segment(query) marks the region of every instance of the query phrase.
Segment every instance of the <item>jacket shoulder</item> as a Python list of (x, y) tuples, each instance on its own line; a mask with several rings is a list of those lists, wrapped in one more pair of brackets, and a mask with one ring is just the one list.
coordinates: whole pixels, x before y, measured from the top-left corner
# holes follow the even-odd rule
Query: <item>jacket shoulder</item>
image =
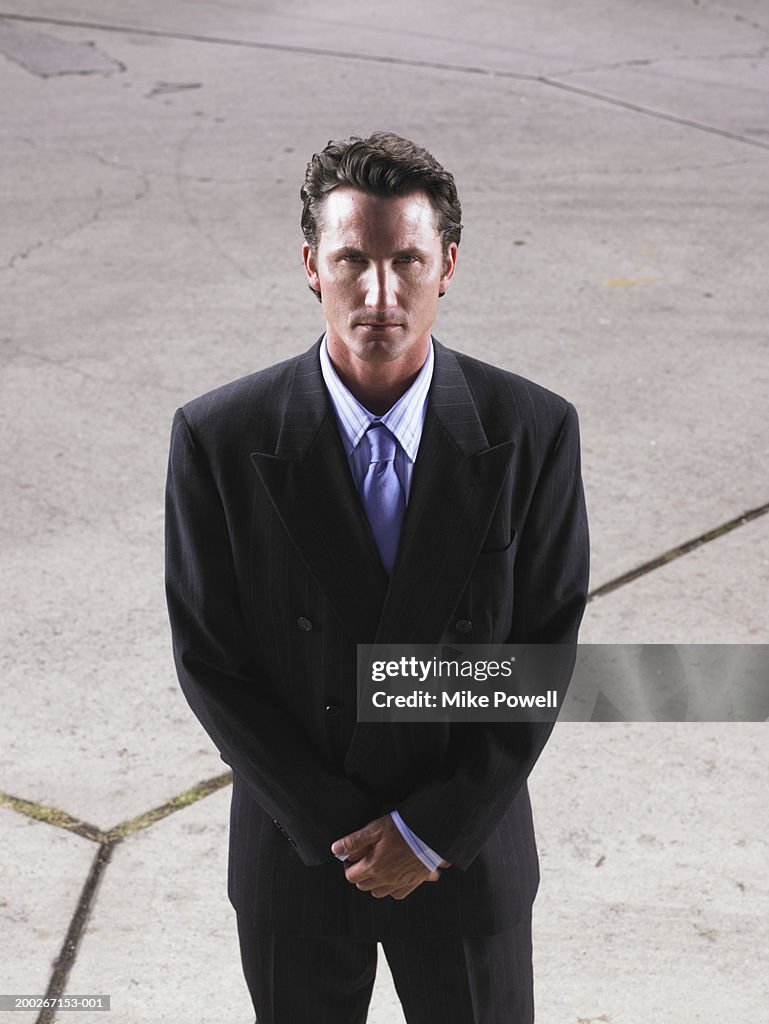
[(513, 430), (556, 432), (566, 420), (572, 420), (576, 423), (576, 411), (567, 399), (539, 384), (513, 372), (484, 362), (460, 352), (455, 354), (472, 394), (484, 425), (491, 429), (491, 433), (506, 436), (508, 431)]
[(206, 447), (210, 444), (227, 446), (228, 442), (237, 441), (248, 435), (254, 439), (266, 439), (277, 431), (280, 416), (298, 365), (307, 352), (224, 384), (185, 403), (177, 413), (177, 417), (182, 416), (193, 436)]

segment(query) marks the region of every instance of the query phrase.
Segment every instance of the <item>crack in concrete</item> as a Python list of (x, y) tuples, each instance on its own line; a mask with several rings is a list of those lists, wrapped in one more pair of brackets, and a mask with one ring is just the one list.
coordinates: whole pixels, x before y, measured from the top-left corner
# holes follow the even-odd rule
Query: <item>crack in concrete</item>
[[(660, 173), (664, 174), (691, 171), (715, 170), (729, 167), (750, 165), (752, 161), (751, 155), (735, 159), (710, 162), (700, 162), (693, 164), (680, 164), (669, 166), (655, 163), (653, 170), (655, 174)], [(564, 180), (573, 181), (574, 173), (572, 169), (537, 172), (537, 181), (557, 181)], [(635, 166), (622, 169), (623, 176), (637, 175), (650, 176), (650, 166)], [(613, 174), (615, 172), (611, 171), (607, 173)]]
[(750, 19), (745, 16), (734, 14), (734, 20), (740, 23), (748, 25), (750, 27), (763, 32), (769, 32), (769, 27), (761, 24)]
[[(671, 70), (665, 70), (661, 68), (652, 70), (651, 74), (659, 81), (671, 82), (679, 87), (684, 84), (693, 84), (697, 87), (703, 86), (703, 79), (695, 74), (675, 73)], [(739, 96), (744, 96), (749, 93), (754, 93), (758, 97), (764, 98), (766, 90), (763, 86), (749, 85), (742, 81), (719, 81), (718, 88), (726, 101), (725, 92), (736, 92)]]
[(11, 256), (4, 267), (0, 269), (5, 270), (14, 270), (17, 261), (27, 259), (30, 254), (50, 243), (53, 239), (43, 239), (30, 244), (27, 248), (18, 251)]
[(644, 58), (633, 58), (613, 63), (604, 63), (577, 67), (559, 71), (555, 77), (561, 78), (569, 75), (606, 70), (615, 70), (637, 66), (649, 67), (659, 64), (700, 61), (717, 61), (729, 59), (764, 59), (769, 52), (769, 46), (763, 46), (756, 50), (720, 53), (714, 54), (672, 54), (664, 56)]
[(142, 182), (132, 196), (113, 202), (99, 203), (103, 196), (102, 188), (97, 188), (95, 198), (98, 205), (95, 210), (86, 217), (62, 233), (35, 242), (23, 249), (13, 253), (4, 266), (0, 267), (0, 271), (14, 271), (19, 261), (25, 260), (34, 252), (42, 248), (62, 242), (99, 221), (104, 213), (130, 206), (146, 197), (151, 192), (151, 186), (149, 178), (145, 173), (139, 171)]
[(244, 40), (175, 31), (122, 26), (70, 19), (0, 13), (0, 18), (91, 29), (101, 31), (212, 44), (359, 61), (389, 65), (420, 68), (530, 82), (552, 87), (650, 117), (666, 121), (763, 149), (769, 149), (769, 143), (715, 126), (634, 103), (613, 96), (560, 81), (555, 77), (439, 61), (350, 52), (325, 48)]
[[(143, 167), (127, 162), (121, 157), (115, 156), (109, 157), (96, 150), (78, 148), (73, 146), (47, 144), (26, 136), (9, 136), (9, 141), (21, 143), (50, 154), (72, 156), (93, 160), (110, 170), (127, 174), (132, 174), (146, 182), (149, 189), (154, 180), (184, 181), (201, 184), (250, 184), (263, 182), (263, 177), (258, 175), (244, 175), (233, 177), (219, 175), (209, 176), (179, 171), (166, 171), (154, 169), (150, 172)], [(135, 195), (132, 201), (142, 197)]]
[(57, 367), (59, 369), (75, 374), (84, 379), (104, 383), (112, 383), (112, 378), (91, 373), (77, 366), (72, 364), (72, 357), (58, 359), (38, 352), (33, 352), (21, 345), (12, 352), (0, 353), (0, 364), (7, 365), (21, 357)]
[(736, 22), (747, 25), (749, 27), (765, 33), (769, 33), (769, 27), (753, 20), (747, 16), (740, 13), (736, 13), (732, 8), (726, 8), (719, 5), (701, 3), (701, 0), (694, 0), (694, 2), (704, 10), (709, 9), (725, 15), (725, 16), (733, 18)]
[[(82, 149), (72, 146), (47, 144), (26, 136), (9, 136), (9, 141), (22, 143), (51, 154), (73, 156), (94, 160), (108, 169), (124, 173), (128, 173), (150, 180), (180, 180), (203, 184), (250, 184), (263, 182), (263, 175), (244, 175), (233, 177), (219, 175), (209, 176), (179, 171), (166, 171), (154, 169), (150, 172), (144, 168), (131, 163), (126, 163), (124, 159), (118, 156), (108, 157), (96, 150)], [(218, 122), (221, 118), (217, 117), (213, 119)]]
[[(684, 164), (677, 165), (667, 168), (667, 172), (674, 173), (685, 171), (694, 171), (713, 170), (737, 166), (743, 166), (750, 163), (750, 157), (744, 157), (739, 159), (724, 161), (719, 161), (712, 163), (703, 162), (689, 165)], [(648, 169), (641, 169), (644, 174), (648, 173)]]
[(188, 222), (208, 243), (217, 254), (234, 268), (247, 280), (253, 281), (251, 273), (243, 265), (221, 246), (217, 239), (207, 231), (200, 222), (187, 198), (183, 184), (185, 177), (182, 172), (182, 165), (186, 149), (199, 126), (199, 122), (195, 122), (175, 147), (174, 168), (174, 177), (175, 189), (183, 213)]
[(589, 594), (588, 601), (604, 596), (650, 573), (760, 517), (769, 512), (769, 502), (741, 515), (667, 551), (647, 562), (598, 587)]

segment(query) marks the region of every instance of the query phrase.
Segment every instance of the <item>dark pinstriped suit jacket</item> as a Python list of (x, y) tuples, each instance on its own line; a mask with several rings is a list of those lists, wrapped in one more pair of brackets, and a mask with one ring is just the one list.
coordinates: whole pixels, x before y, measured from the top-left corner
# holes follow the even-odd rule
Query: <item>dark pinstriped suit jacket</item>
[[(178, 410), (173, 427), (167, 494), (167, 590), (178, 676), (190, 705), (234, 771), (228, 893), (239, 914), (268, 920), (276, 931), (375, 938), (430, 934), (492, 934), (514, 923), (535, 899), (538, 865), (526, 779), (552, 727), (521, 724), (356, 724), (356, 644), (375, 642), (574, 643), (587, 594), (588, 546), (576, 412), (565, 400), (528, 381), (436, 344), (433, 383), (397, 558), (389, 581), (379, 561), (322, 381), (317, 343), (306, 353), (206, 394)], [(378, 900), (348, 884), (329, 844), (395, 807), (421, 839), (454, 864), (436, 884), (424, 884), (403, 901)]]

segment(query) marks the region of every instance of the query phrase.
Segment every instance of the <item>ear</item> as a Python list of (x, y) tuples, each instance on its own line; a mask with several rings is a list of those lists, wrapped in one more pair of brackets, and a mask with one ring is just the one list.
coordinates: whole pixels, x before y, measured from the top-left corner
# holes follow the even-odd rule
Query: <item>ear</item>
[(310, 247), (306, 242), (302, 247), (302, 257), (305, 270), (310, 288), (317, 294), (320, 295), (320, 283), (317, 268), (317, 252)]
[(456, 270), (456, 266), (458, 253), (458, 247), (456, 243), (452, 242), (448, 248), (444, 258), (443, 273), (439, 285), (439, 295), (442, 296), (447, 290)]

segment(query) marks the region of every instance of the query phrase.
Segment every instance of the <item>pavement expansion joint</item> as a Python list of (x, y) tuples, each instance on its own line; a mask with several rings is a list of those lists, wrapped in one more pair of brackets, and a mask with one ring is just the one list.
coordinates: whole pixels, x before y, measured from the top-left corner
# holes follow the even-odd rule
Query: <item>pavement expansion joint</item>
[[(59, 954), (53, 964), (51, 977), (44, 997), (54, 1000), (64, 995), (69, 977), (100, 881), (111, 858), (114, 848), (126, 838), (149, 827), (158, 821), (194, 803), (231, 783), (233, 774), (227, 772), (199, 783), (173, 797), (161, 805), (126, 821), (106, 831), (72, 816), (62, 810), (0, 792), (0, 806), (32, 818), (75, 833), (99, 845), (79, 898)], [(35, 1024), (52, 1024), (55, 1012), (53, 1008), (43, 1008)]]
[[(95, 856), (84, 884), (75, 910), (58, 956), (54, 962), (51, 977), (45, 995), (46, 1000), (55, 1000), (65, 995), (69, 975), (76, 958), (83, 932), (89, 916), (95, 895), (115, 845), (119, 840), (101, 843)], [(44, 1007), (37, 1018), (35, 1024), (50, 1024), (54, 1021), (55, 1009), (51, 1007)]]
[(204, 35), (179, 31), (117, 25), (79, 20), (17, 14), (0, 12), (0, 19), (56, 25), (135, 35), (164, 38), (215, 45), (231, 46), (351, 60), (402, 66), (417, 67), (495, 77), (503, 77), (538, 82), (541, 78), (535, 74), (496, 69), (475, 65), (463, 65), (425, 59), (400, 57), (386, 54), (372, 54), (303, 45)]
[(710, 530), (665, 552), (651, 560), (598, 587), (589, 594), (588, 601), (601, 597), (701, 547), (766, 514), (769, 510), (768, 502)]
[(100, 844), (112, 845), (151, 826), (156, 822), (188, 806), (230, 784), (232, 780), (231, 771), (201, 782), (171, 798), (163, 804), (125, 821), (110, 829), (105, 830), (74, 817), (60, 809), (0, 792), (0, 806), (34, 819), (73, 832), (81, 837)]
[(769, 149), (769, 143), (755, 138), (702, 122), (649, 107), (570, 83), (544, 76), (535, 76), (535, 80), (543, 84), (568, 91), (637, 113), (701, 131), (760, 148)]
[(110, 829), (105, 835), (107, 841), (116, 842), (147, 828), (156, 822), (208, 796), (231, 783), (232, 779), (232, 772), (226, 772), (221, 775), (202, 781), (189, 789), (178, 794), (163, 804), (124, 822)]
[(560, 89), (634, 112), (760, 148), (769, 149), (769, 143), (755, 138), (702, 122), (649, 107), (560, 80), (556, 77), (491, 68), (475, 65), (465, 65), (380, 54), (369, 54), (315, 47), (213, 36), (178, 31), (116, 25), (82, 20), (17, 14), (0, 12), (0, 19), (84, 28), (100, 31), (165, 38), (216, 45), (225, 45), (383, 64), (427, 68), (451, 72), (526, 81)]
[(106, 834), (99, 828), (72, 816), (57, 808), (24, 799), (0, 791), (0, 806), (9, 809), (26, 816), (75, 833), (82, 837), (98, 843), (106, 842)]

